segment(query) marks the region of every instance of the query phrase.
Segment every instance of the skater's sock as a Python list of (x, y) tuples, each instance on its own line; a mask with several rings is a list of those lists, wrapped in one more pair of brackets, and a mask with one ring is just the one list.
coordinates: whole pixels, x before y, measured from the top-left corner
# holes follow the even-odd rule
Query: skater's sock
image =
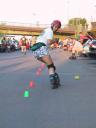
[(50, 68), (49, 71), (48, 69), (49, 75), (51, 75), (55, 74), (54, 68)]

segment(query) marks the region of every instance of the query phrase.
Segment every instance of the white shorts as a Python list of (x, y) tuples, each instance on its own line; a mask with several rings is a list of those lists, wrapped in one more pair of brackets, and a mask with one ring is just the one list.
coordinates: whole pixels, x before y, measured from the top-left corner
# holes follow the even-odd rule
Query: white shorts
[(45, 56), (45, 55), (49, 55), (49, 51), (47, 46), (43, 46), (38, 49), (34, 51), (32, 51), (32, 53), (35, 58), (39, 58)]

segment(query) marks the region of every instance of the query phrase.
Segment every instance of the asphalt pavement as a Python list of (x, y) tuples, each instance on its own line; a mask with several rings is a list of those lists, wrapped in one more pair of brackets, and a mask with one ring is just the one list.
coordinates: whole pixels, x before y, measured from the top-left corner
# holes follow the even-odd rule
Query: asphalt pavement
[(61, 86), (57, 89), (51, 89), (48, 74), (47, 68), (40, 62), (35, 59), (29, 50), (25, 56), (19, 51), (14, 52), (10, 53), (0, 53), (0, 128), (96, 128), (96, 59), (84, 57), (80, 57), (76, 60), (69, 60), (70, 53), (61, 49), (57, 49), (50, 51), (52, 57), (57, 68), (57, 71), (60, 76), (61, 82)]

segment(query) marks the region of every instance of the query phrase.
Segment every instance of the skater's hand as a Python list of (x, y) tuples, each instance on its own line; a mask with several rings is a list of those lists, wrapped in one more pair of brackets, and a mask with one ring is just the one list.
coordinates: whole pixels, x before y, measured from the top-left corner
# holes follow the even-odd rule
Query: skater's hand
[(48, 39), (48, 44), (51, 44), (49, 45), (56, 43), (56, 41), (54, 39), (50, 40), (52, 39)]
[(50, 39), (47, 40), (47, 41), (49, 45), (54, 44), (54, 41)]

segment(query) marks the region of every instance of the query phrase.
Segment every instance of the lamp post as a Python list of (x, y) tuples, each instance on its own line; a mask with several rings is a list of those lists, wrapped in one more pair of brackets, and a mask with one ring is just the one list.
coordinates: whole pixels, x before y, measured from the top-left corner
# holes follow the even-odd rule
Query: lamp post
[(68, 0), (67, 1), (67, 19), (69, 22), (69, 5), (70, 1)]
[(34, 25), (37, 26), (39, 25), (39, 20), (37, 20), (37, 14), (36, 13), (32, 13), (33, 19), (34, 21)]
[[(96, 15), (96, 5), (94, 5), (95, 11), (94, 12), (94, 16)], [(96, 21), (96, 17), (94, 17), (94, 19), (95, 23)]]

